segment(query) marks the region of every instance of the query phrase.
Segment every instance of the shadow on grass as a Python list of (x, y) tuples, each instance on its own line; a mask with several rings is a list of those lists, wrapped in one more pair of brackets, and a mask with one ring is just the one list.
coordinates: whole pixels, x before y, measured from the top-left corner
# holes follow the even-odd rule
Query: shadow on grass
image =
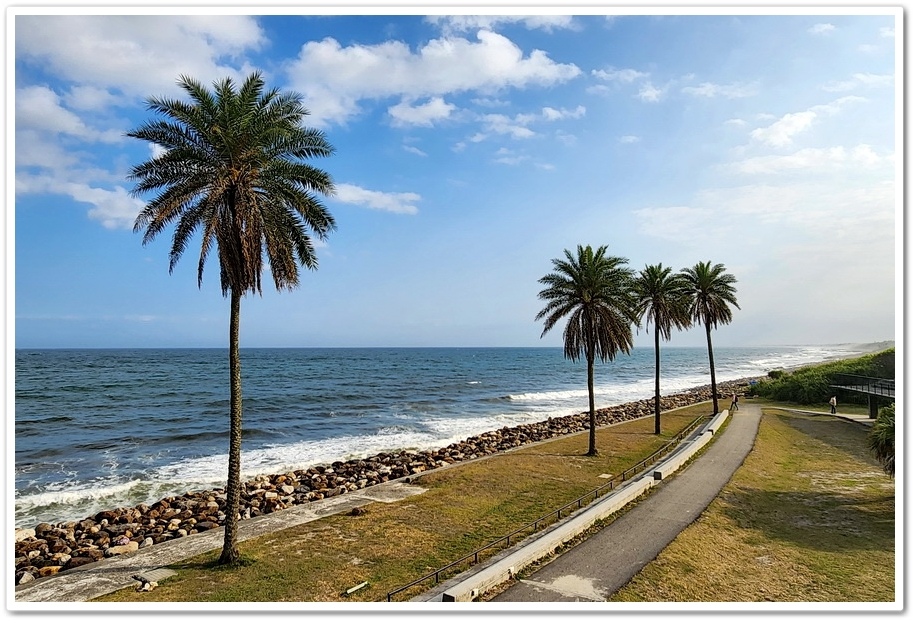
[(722, 513), (742, 528), (761, 531), (763, 537), (825, 552), (878, 551), (893, 550), (895, 541), (894, 496), (882, 493), (847, 495), (831, 492), (772, 491), (757, 489), (745, 489), (735, 493), (723, 494), (722, 499), (726, 504)]
[(846, 421), (827, 414), (823, 415), (814, 415), (795, 413), (775, 409), (768, 412), (778, 417), (781, 422), (810, 437), (831, 446), (880, 469), (880, 464), (870, 452), (867, 439), (870, 429), (860, 424)]

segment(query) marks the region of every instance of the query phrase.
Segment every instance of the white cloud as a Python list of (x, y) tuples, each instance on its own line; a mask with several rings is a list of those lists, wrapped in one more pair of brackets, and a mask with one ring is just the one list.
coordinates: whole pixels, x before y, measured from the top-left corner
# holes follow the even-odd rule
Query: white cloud
[(619, 137), (618, 141), (623, 144), (631, 144), (639, 142), (641, 140), (640, 137), (632, 135), (627, 135)]
[(865, 101), (864, 98), (856, 96), (845, 96), (827, 104), (813, 106), (805, 111), (794, 113), (788, 113), (769, 126), (755, 129), (751, 133), (751, 137), (773, 147), (784, 147), (792, 144), (795, 135), (808, 129), (820, 114), (837, 114), (847, 103)]
[(499, 16), (487, 15), (470, 15), (438, 16), (426, 16), (426, 21), (441, 27), (446, 32), (463, 32), (481, 29), (494, 30), (505, 24), (520, 24), (529, 30), (541, 29), (549, 32), (555, 29), (574, 29), (575, 25), (572, 16), (554, 15), (534, 15), (530, 16), (508, 15)]
[(748, 97), (756, 95), (758, 91), (758, 87), (757, 83), (745, 85), (734, 83), (723, 85), (706, 82), (696, 87), (683, 87), (681, 92), (692, 95), (710, 98), (717, 97), (723, 97), (727, 99), (732, 99)]
[(307, 104), (319, 125), (334, 122), (341, 123), (359, 112), (359, 100), (399, 96), (406, 100), (479, 90), (483, 96), (507, 88), (526, 88), (532, 86), (551, 86), (570, 80), (581, 73), (576, 65), (555, 63), (542, 50), (534, 50), (526, 57), (520, 48), (505, 36), (483, 30), (477, 33), (477, 42), (455, 37), (445, 37), (430, 41), (414, 52), (404, 42), (390, 41), (375, 45), (356, 44), (345, 47), (332, 38), (306, 43), (295, 60), (288, 65), (287, 70), (294, 87), (305, 95)]
[(752, 137), (771, 146), (778, 147), (786, 146), (792, 144), (792, 136), (809, 128), (817, 115), (809, 110), (803, 112), (787, 114), (771, 125), (764, 128), (757, 128), (750, 133)]
[(585, 107), (580, 105), (573, 110), (561, 109), (558, 110), (551, 107), (546, 107), (542, 108), (542, 114), (545, 119), (549, 121), (553, 121), (570, 118), (580, 118), (584, 115), (586, 111)]
[(631, 83), (637, 79), (642, 78), (648, 78), (650, 74), (632, 69), (616, 69), (610, 66), (608, 69), (592, 70), (591, 74), (601, 80), (624, 83)]
[(424, 157), (426, 157), (429, 155), (427, 153), (413, 146), (403, 145), (403, 149), (409, 153)]
[(88, 127), (78, 115), (64, 108), (61, 104), (61, 99), (54, 91), (44, 86), (29, 86), (17, 90), (15, 99), (16, 109), (16, 129), (33, 129), (53, 134), (65, 134), (89, 141), (113, 143), (123, 140), (123, 133), (113, 130), (99, 130)]
[(395, 125), (404, 126), (414, 125), (419, 126), (432, 127), (435, 122), (447, 119), (456, 106), (445, 102), (442, 97), (433, 97), (424, 104), (414, 105), (405, 101), (388, 108), (388, 112), (394, 120)]
[(351, 184), (336, 184), (335, 200), (345, 203), (357, 205), (373, 209), (402, 214), (416, 214), (419, 210), (414, 204), (420, 200), (421, 196), (415, 193), (389, 193), (365, 189)]
[(725, 124), (739, 127), (743, 127), (747, 125), (747, 123), (745, 120), (738, 118), (733, 118), (726, 121), (725, 120)]
[(835, 30), (835, 25), (828, 23), (818, 23), (808, 29), (809, 33), (817, 35), (825, 35)]
[(832, 171), (846, 169), (851, 172), (863, 169), (873, 169), (883, 164), (893, 165), (893, 155), (881, 157), (868, 145), (863, 144), (850, 149), (840, 146), (825, 148), (807, 148), (785, 155), (774, 155), (750, 158), (734, 163), (730, 168), (737, 172), (747, 174), (771, 174), (792, 171), (816, 172), (821, 171)]
[[(484, 124), (484, 128), (487, 133), (493, 133), (503, 135), (508, 135), (513, 138), (517, 139), (532, 138), (536, 133), (524, 125), (530, 120), (523, 117), (514, 119), (505, 115), (497, 114), (489, 114), (483, 116), (482, 120)], [(479, 133), (470, 139), (476, 143), (485, 139), (487, 134), (483, 133)]]
[(91, 15), (43, 16), (20, 15), (16, 17), (16, 58), (41, 62), (47, 71), (60, 78), (97, 90), (96, 97), (104, 90), (135, 96), (170, 95), (179, 92), (175, 83), (180, 73), (191, 75), (207, 84), (228, 75), (238, 79), (243, 73), (225, 62), (246, 51), (258, 49), (266, 40), (254, 17), (225, 15), (175, 16), (143, 15)]
[(830, 92), (840, 92), (853, 90), (859, 87), (892, 87), (894, 84), (894, 74), (855, 73), (849, 80), (841, 81), (834, 81), (821, 86), (822, 90)]
[(33, 176), (23, 174), (17, 175), (16, 184), (17, 194), (44, 193), (64, 195), (78, 202), (92, 205), (87, 215), (92, 219), (100, 221), (103, 226), (109, 229), (129, 229), (133, 227), (134, 220), (145, 205), (143, 201), (131, 196), (127, 190), (119, 186), (109, 189), (94, 187), (88, 184), (55, 179), (50, 176)]
[(895, 29), (891, 27), (882, 27), (879, 32), (880, 36), (884, 38), (893, 38), (895, 35)]
[(659, 102), (664, 95), (668, 87), (662, 87), (660, 88), (655, 86), (650, 82), (646, 82), (641, 86), (637, 96), (641, 100), (647, 102)]

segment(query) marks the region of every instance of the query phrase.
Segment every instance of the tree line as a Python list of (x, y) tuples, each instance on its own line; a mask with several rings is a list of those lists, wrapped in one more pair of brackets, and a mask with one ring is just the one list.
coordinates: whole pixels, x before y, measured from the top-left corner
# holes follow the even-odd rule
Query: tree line
[(589, 400), (589, 438), (587, 455), (596, 456), (596, 419), (594, 395), (594, 366), (596, 358), (602, 361), (613, 360), (618, 353), (629, 353), (633, 345), (633, 327), (639, 328), (642, 322), (653, 325), (655, 354), (655, 434), (661, 434), (660, 339), (670, 340), (673, 329), (686, 329), (695, 325), (703, 326), (706, 334), (714, 414), (719, 411), (711, 330), (732, 321), (732, 307), (740, 309), (737, 302), (734, 276), (726, 272), (724, 265), (701, 262), (677, 272), (661, 264), (647, 265), (638, 273), (627, 267), (628, 259), (607, 254), (607, 246), (593, 247), (578, 245), (575, 254), (566, 249), (564, 258), (552, 260), (554, 270), (538, 280), (545, 286), (538, 297), (547, 302), (535, 319), (545, 321), (541, 338), (563, 319), (567, 322), (563, 333), (564, 357), (575, 361), (584, 356), (587, 367), (587, 384)]

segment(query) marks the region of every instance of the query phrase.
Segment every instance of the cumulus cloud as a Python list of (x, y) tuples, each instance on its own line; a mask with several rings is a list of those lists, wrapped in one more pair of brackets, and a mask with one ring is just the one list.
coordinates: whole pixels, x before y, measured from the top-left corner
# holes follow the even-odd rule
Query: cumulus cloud
[(442, 97), (433, 97), (425, 103), (414, 105), (406, 100), (394, 106), (389, 107), (388, 111), (394, 121), (395, 126), (408, 126), (412, 125), (430, 127), (436, 122), (447, 119), (456, 106), (445, 102)]
[(146, 206), (143, 201), (131, 196), (127, 190), (119, 186), (109, 189), (101, 188), (85, 183), (66, 180), (46, 174), (37, 175), (16, 174), (16, 194), (29, 194), (33, 193), (61, 195), (92, 206), (88, 212), (89, 218), (99, 221), (106, 229), (131, 229), (138, 213)]
[[(226, 62), (246, 51), (259, 49), (267, 40), (254, 17), (225, 15), (177, 16), (141, 15), (104, 16), (82, 15), (21, 15), (16, 17), (16, 58), (42, 62), (49, 72), (59, 78), (95, 89), (95, 97), (103, 97), (102, 92), (127, 94), (133, 97), (177, 93), (176, 79), (180, 73), (191, 75), (207, 83), (228, 76), (239, 78), (243, 74)], [(85, 92), (75, 96), (85, 99), (91, 95)]]
[(542, 50), (534, 50), (526, 56), (520, 48), (507, 38), (497, 33), (481, 30), (476, 35), (476, 41), (450, 36), (432, 40), (413, 52), (404, 42), (388, 41), (374, 45), (353, 44), (345, 47), (333, 38), (309, 42), (303, 45), (297, 58), (286, 67), (293, 87), (304, 94), (315, 124), (342, 123), (358, 113), (360, 100), (398, 96), (407, 101), (469, 91), (479, 91), (481, 95), (489, 95), (506, 88), (527, 88), (533, 86), (551, 86), (568, 81), (582, 73), (576, 65), (553, 62)]
[(643, 83), (638, 92), (637, 97), (642, 101), (655, 103), (661, 100), (667, 90), (667, 87), (657, 87), (650, 82)]
[(769, 126), (755, 129), (751, 133), (752, 137), (771, 146), (778, 147), (791, 145), (793, 136), (806, 129), (810, 126), (817, 115), (811, 110), (800, 112), (787, 114)]
[(849, 102), (864, 101), (864, 98), (853, 96), (845, 96), (827, 104), (814, 106), (804, 111), (786, 114), (771, 125), (753, 130), (751, 134), (752, 138), (774, 147), (784, 147), (792, 144), (795, 135), (808, 129), (820, 114), (836, 114)]
[(415, 214), (419, 211), (415, 203), (421, 200), (421, 196), (415, 193), (395, 193), (370, 190), (351, 184), (336, 184), (335, 200), (344, 203), (356, 205), (372, 209), (401, 214)]
[(825, 35), (835, 30), (835, 25), (828, 23), (818, 23), (809, 28), (808, 31), (809, 33), (817, 35)]
[(15, 95), (17, 129), (33, 129), (52, 134), (65, 134), (88, 141), (114, 143), (123, 139), (122, 133), (114, 130), (100, 130), (88, 127), (79, 116), (63, 107), (59, 95), (46, 86), (28, 86), (17, 90)]

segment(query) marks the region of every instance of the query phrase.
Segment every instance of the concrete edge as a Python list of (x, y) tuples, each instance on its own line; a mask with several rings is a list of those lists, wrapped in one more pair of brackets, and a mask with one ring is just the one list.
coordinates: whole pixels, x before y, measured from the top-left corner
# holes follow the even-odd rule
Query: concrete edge
[(455, 584), (432, 591), (411, 600), (420, 601), (466, 602), (471, 601), (488, 590), (514, 577), (522, 569), (552, 553), (557, 548), (582, 534), (600, 520), (618, 511), (675, 472), (707, 444), (730, 415), (726, 409), (717, 415), (705, 428), (701, 426), (696, 433), (671, 455), (641, 476), (606, 496), (605, 500), (572, 516), (543, 535), (504, 556), (494, 556), (484, 569), (472, 573)]
[(519, 570), (546, 556), (560, 546), (584, 532), (599, 520), (616, 512), (641, 495), (656, 484), (655, 478), (645, 476), (628, 484), (602, 502), (576, 515), (571, 519), (554, 528), (541, 537), (459, 583), (443, 591), (441, 601), (471, 601), (480, 594), (515, 576)]

